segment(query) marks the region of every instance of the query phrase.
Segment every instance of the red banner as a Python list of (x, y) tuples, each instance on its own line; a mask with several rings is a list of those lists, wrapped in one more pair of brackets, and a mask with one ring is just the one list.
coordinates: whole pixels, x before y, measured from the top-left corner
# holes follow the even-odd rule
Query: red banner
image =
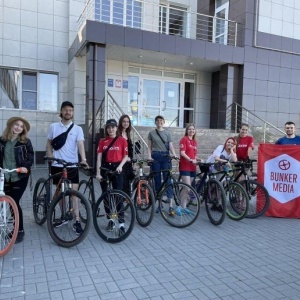
[(258, 181), (262, 182), (270, 194), (270, 206), (265, 215), (268, 216), (292, 218), (300, 218), (300, 146), (288, 145), (260, 144), (258, 150)]

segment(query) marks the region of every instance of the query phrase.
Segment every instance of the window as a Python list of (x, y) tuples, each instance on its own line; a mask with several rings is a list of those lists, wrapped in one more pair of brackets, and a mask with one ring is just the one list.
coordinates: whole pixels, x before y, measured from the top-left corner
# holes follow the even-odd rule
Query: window
[(38, 110), (57, 111), (58, 95), (58, 75), (49, 73), (16, 70), (0, 68), (0, 107), (5, 108), (17, 109)]
[(159, 17), (159, 32), (171, 35), (176, 35), (184, 37), (187, 37), (187, 10), (188, 9), (173, 5), (162, 5), (160, 6)]
[(141, 28), (142, 8), (142, 1), (130, 0), (96, 0), (95, 7), (95, 20), (108, 23), (113, 24), (136, 28)]

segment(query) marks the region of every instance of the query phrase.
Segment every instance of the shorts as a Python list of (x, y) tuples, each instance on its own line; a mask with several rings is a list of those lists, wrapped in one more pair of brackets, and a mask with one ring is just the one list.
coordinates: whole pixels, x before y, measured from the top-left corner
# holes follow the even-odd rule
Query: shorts
[[(78, 184), (79, 182), (79, 171), (78, 167), (69, 167), (71, 168), (67, 168), (68, 178), (73, 184)], [(51, 166), (51, 175), (56, 175), (54, 174), (60, 173), (62, 172), (63, 168), (64, 167), (59, 167)], [(53, 178), (53, 184), (57, 185), (61, 177), (61, 174), (59, 174)]]
[(180, 171), (180, 176), (185, 176), (196, 177), (196, 171)]

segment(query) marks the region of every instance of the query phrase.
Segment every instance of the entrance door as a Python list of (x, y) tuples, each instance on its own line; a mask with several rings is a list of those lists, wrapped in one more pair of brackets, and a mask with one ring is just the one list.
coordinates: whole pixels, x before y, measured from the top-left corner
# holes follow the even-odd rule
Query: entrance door
[(228, 27), (228, 20), (229, 2), (227, 2), (222, 5), (216, 8), (215, 13), (215, 17), (213, 23), (213, 42), (222, 44), (227, 45)]
[(141, 107), (139, 107), (139, 125), (148, 126), (154, 126), (154, 118), (158, 115), (164, 116), (165, 120), (165, 126), (170, 126), (174, 127), (179, 125), (180, 94), (180, 83), (174, 82), (154, 80), (147, 79), (143, 79), (142, 88), (142, 101), (140, 101)]

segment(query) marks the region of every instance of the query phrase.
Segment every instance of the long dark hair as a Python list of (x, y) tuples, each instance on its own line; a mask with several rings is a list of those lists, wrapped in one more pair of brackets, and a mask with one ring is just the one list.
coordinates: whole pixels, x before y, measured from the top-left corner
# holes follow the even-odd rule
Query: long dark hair
[(117, 133), (118, 135), (122, 135), (123, 130), (122, 123), (125, 118), (128, 118), (129, 122), (129, 126), (126, 130), (127, 139), (130, 140), (130, 135), (132, 126), (131, 123), (130, 117), (127, 115), (122, 115), (119, 120)]

